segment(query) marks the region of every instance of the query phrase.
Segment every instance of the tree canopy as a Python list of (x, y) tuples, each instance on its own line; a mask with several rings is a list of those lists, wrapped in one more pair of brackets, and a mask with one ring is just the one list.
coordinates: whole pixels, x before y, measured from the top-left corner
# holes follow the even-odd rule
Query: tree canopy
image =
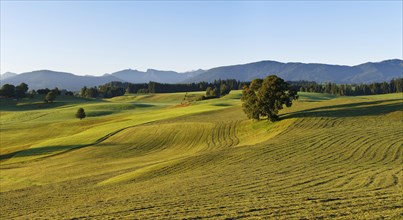
[(50, 102), (51, 103), (55, 100), (56, 96), (54, 92), (52, 91), (50, 92), (48, 92), (45, 98), (45, 102)]
[(0, 95), (5, 97), (10, 98), (14, 97), (15, 93), (15, 86), (10, 84), (4, 84), (1, 89), (0, 91)]
[(21, 84), (15, 87), (15, 95), (17, 99), (20, 98), (24, 98), (26, 93), (27, 93), (28, 89), (28, 85), (24, 83), (21, 83)]
[(86, 114), (83, 108), (79, 108), (76, 113), (75, 116), (75, 117), (80, 119), (81, 120), (86, 117)]
[(275, 75), (272, 75), (265, 78), (264, 80), (260, 79), (256, 79), (251, 82), (249, 86), (244, 86), (241, 99), (243, 102), (242, 106), (244, 111), (249, 118), (258, 120), (261, 118), (266, 118), (271, 121), (275, 121), (279, 119), (278, 114), (279, 110), (283, 109), (284, 104), (287, 107), (291, 107), (292, 101), (298, 98), (296, 91), (291, 89), (288, 83), (283, 80)]

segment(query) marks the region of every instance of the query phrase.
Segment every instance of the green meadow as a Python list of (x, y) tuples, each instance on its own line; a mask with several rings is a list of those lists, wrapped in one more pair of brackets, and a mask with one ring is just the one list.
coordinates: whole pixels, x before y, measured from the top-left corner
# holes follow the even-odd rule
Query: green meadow
[[(330, 219), (403, 219), (403, 151), (403, 93), (370, 96), (342, 97), (313, 93), (299, 93), (300, 97), (291, 107), (280, 111), (280, 121), (274, 123), (248, 120), (242, 110), (240, 101), (241, 91), (233, 91), (222, 98), (182, 104), (186, 93), (131, 95), (99, 100), (59, 96), (52, 104), (45, 104), (40, 97), (19, 102), (2, 100), (0, 108), (0, 215), (1, 219), (175, 219)], [(85, 109), (87, 117), (81, 121), (74, 117), (76, 110), (81, 107)], [(201, 96), (204, 92), (196, 92), (187, 94), (194, 97)]]

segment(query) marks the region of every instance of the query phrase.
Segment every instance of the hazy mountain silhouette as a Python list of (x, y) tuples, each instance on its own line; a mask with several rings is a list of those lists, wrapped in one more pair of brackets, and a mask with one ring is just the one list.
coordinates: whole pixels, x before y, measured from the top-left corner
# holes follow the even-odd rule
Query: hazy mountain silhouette
[(1, 80), (3, 80), (17, 75), (17, 73), (7, 72), (3, 74), (1, 74)]
[(113, 81), (122, 81), (124, 80), (108, 75), (98, 77), (94, 76), (81, 76), (75, 75), (71, 73), (59, 72), (47, 70), (40, 70), (36, 71), (19, 74), (15, 76), (2, 80), (2, 85), (6, 84), (10, 84), (17, 85), (23, 82), (29, 85), (29, 89), (51, 88), (57, 87), (60, 89), (65, 89), (75, 91), (79, 91), (82, 87), (87, 86), (96, 86), (107, 83)]
[(325, 64), (317, 64), (311, 63), (307, 64), (303, 63), (284, 63), (273, 61), (264, 61), (240, 65), (227, 66), (219, 67), (208, 70), (204, 73), (188, 79), (184, 82), (195, 82), (206, 81), (210, 82), (216, 79), (236, 79), (242, 81), (249, 81), (258, 78), (263, 78), (269, 75), (275, 74), (287, 80), (295, 81), (302, 80), (315, 81), (319, 83), (324, 82), (347, 83), (363, 83), (387, 81), (393, 78), (403, 77), (403, 60), (393, 59), (395, 60), (386, 60), (381, 62), (371, 63), (371, 62), (362, 64), (355, 66), (331, 65)]
[(173, 71), (164, 71), (152, 69), (149, 69), (145, 72), (139, 71), (137, 70), (127, 69), (121, 71), (115, 72), (111, 74), (110, 75), (114, 76), (126, 81), (134, 83), (147, 83), (151, 81), (165, 83), (177, 83), (185, 80), (191, 77), (197, 76), (197, 75), (206, 72), (203, 70), (199, 70), (182, 73), (180, 73)]
[(219, 67), (206, 70), (199, 70), (180, 73), (173, 71), (165, 71), (150, 69), (144, 72), (136, 70), (128, 69), (101, 76), (80, 76), (69, 73), (46, 70), (41, 70), (19, 74), (9, 73), (2, 74), (1, 83), (3, 85), (7, 83), (17, 85), (23, 82), (27, 83), (30, 89), (46, 88), (52, 88), (56, 87), (69, 90), (76, 91), (80, 90), (83, 86), (96, 86), (113, 81), (124, 81), (134, 83), (147, 83), (151, 81), (165, 83), (182, 83), (206, 81), (209, 82), (219, 79), (234, 79), (242, 81), (249, 81), (258, 78), (263, 78), (268, 75), (275, 74), (287, 80), (295, 81), (302, 80), (315, 81), (319, 83), (324, 82), (347, 83), (363, 83), (389, 81), (393, 78), (403, 77), (403, 60), (394, 59), (380, 62), (370, 62), (354, 66), (320, 64), (312, 63), (284, 63), (273, 61), (263, 61), (246, 64)]

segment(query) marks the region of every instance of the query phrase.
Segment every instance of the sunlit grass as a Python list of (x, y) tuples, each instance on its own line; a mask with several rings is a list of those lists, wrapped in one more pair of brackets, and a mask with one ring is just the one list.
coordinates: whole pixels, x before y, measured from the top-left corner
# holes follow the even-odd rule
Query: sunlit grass
[[(400, 219), (402, 211), (402, 148), (403, 141), (402, 94), (395, 94), (355, 97), (338, 97), (321, 94), (300, 93), (300, 98), (292, 107), (281, 111), (281, 121), (273, 123), (265, 121), (254, 122), (247, 120), (241, 109), (240, 91), (233, 91), (228, 95), (219, 99), (201, 101), (187, 105), (180, 105), (186, 93), (139, 95), (129, 95), (102, 100), (86, 100), (75, 98), (60, 99), (60, 103), (39, 109), (27, 99), (21, 106), (11, 102), (1, 106), (1, 144), (0, 211), (3, 218), (148, 218), (152, 219), (169, 218), (263, 218), (300, 219), (324, 218), (367, 219), (377, 218)], [(73, 116), (79, 107), (83, 107), (89, 116), (81, 121)]]

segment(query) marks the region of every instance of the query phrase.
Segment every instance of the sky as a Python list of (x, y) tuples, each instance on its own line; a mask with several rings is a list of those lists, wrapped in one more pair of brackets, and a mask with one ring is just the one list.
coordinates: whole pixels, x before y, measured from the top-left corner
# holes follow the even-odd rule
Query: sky
[(147, 69), (172, 70), (181, 72), (199, 69), (207, 69), (219, 66), (241, 64), (266, 60), (285, 62), (325, 63), (329, 64), (356, 65), (361, 63), (403, 58), (403, 46), (402, 1), (243, 1), (57, 1), (5, 1), (1, 0), (1, 73), (8, 72), (20, 73), (44, 69), (74, 73), (80, 75), (101, 75), (129, 68), (143, 71)]

